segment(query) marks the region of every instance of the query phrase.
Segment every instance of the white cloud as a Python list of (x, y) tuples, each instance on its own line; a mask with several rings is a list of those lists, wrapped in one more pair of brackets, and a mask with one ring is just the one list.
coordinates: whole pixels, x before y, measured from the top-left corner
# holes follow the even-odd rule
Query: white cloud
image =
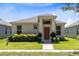
[(7, 7), (6, 8), (5, 7), (3, 11), (5, 12), (3, 13), (6, 13), (15, 9), (14, 7)]
[(79, 15), (79, 13), (74, 13), (77, 15)]
[[(10, 12), (12, 15), (13, 12), (12, 11), (17, 9), (13, 6), (3, 6), (5, 7), (1, 7), (0, 10), (0, 12), (1, 10), (0, 15), (3, 15), (6, 17)], [(5, 16), (5, 15), (6, 15), (6, 16)]]
[(65, 25), (66, 27), (71, 24), (76, 20), (70, 18), (67, 20), (66, 21), (67, 24)]

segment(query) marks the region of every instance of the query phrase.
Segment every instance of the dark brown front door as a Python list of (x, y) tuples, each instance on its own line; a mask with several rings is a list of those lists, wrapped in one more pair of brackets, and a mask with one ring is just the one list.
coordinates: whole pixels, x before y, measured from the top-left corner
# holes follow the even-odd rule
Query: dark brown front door
[(44, 27), (44, 39), (49, 39), (50, 28), (48, 27)]

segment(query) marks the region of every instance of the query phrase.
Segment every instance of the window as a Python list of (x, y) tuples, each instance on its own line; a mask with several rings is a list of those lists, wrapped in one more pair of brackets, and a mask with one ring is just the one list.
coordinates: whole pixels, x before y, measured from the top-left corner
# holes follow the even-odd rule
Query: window
[(77, 36), (79, 34), (78, 31), (78, 26), (77, 29)]
[(22, 26), (18, 25), (17, 28), (17, 34), (21, 34), (22, 32)]
[(5, 27), (5, 34), (7, 34), (7, 27)]
[(37, 29), (37, 25), (34, 25), (34, 29)]
[(10, 27), (10, 34), (12, 34), (12, 31)]
[(50, 24), (50, 21), (43, 21), (43, 24)]
[(56, 26), (56, 33), (57, 35), (61, 35), (61, 26)]
[(67, 29), (67, 34), (69, 34), (69, 31)]

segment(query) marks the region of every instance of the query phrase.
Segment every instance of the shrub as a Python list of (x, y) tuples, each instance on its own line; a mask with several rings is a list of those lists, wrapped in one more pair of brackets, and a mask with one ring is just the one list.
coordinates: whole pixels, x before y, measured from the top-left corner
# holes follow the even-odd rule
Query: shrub
[(61, 41), (68, 41), (62, 36), (57, 35), (54, 39), (53, 37), (53, 41), (56, 43), (59, 43)]
[(59, 43), (60, 40), (59, 37), (55, 37), (54, 39), (54, 43)]
[(77, 36), (76, 39), (79, 40), (79, 36)]
[(58, 37), (60, 41), (67, 41), (64, 36), (57, 35), (56, 37)]
[(59, 41), (68, 41), (63, 37), (58, 38), (61, 40)]
[(56, 37), (56, 35), (53, 31), (50, 35), (52, 36), (50, 37)]
[(37, 41), (37, 35), (35, 34), (30, 34), (26, 35), (28, 36), (28, 41)]
[(38, 33), (37, 38), (39, 39), (36, 41), (41, 42), (42, 33)]
[(8, 36), (8, 40), (11, 41), (13, 41), (12, 36)]
[(38, 33), (38, 37), (42, 37), (42, 34), (40, 33)]
[(20, 42), (25, 41), (37, 41), (37, 35), (35, 34), (16, 34), (12, 36), (10, 36), (8, 37), (9, 41), (18, 42), (19, 42), (22, 41)]
[(56, 35), (53, 31), (50, 35), (51, 37), (52, 42), (53, 42), (55, 37), (56, 37)]

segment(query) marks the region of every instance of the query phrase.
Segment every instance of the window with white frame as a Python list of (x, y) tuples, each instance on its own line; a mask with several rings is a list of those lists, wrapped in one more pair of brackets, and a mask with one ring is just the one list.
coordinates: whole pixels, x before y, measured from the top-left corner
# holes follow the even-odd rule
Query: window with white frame
[(61, 26), (56, 26), (56, 33), (57, 35), (61, 35)]
[(22, 32), (22, 26), (21, 25), (17, 25), (17, 34), (21, 34)]
[(37, 25), (34, 25), (34, 29), (37, 29)]

